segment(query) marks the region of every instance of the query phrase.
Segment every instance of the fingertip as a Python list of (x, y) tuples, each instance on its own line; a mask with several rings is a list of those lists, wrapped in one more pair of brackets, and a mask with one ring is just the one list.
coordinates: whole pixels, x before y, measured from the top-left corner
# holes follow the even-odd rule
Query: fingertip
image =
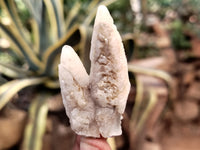
[(78, 134), (75, 139), (75, 143), (73, 149), (74, 150), (80, 150), (80, 136)]
[(111, 150), (111, 149), (105, 138), (99, 138), (83, 137), (83, 135), (80, 139), (80, 150)]

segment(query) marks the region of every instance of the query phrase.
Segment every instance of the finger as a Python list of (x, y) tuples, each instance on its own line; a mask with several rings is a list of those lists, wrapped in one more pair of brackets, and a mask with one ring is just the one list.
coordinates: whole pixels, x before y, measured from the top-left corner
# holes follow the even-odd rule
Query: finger
[(80, 136), (78, 134), (75, 141), (75, 144), (73, 150), (80, 150)]
[(111, 149), (105, 138), (93, 138), (85, 137), (81, 137), (80, 140), (80, 150), (111, 150)]

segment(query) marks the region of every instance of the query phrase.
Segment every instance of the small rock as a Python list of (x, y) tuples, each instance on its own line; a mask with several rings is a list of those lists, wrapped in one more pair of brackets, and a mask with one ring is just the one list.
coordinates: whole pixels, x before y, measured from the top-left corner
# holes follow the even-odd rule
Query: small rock
[(183, 79), (183, 84), (188, 84), (192, 83), (195, 77), (195, 72), (193, 71), (189, 71), (185, 73), (184, 72)]
[(188, 90), (187, 95), (189, 98), (193, 98), (199, 100), (200, 100), (200, 83), (194, 82), (193, 82), (191, 86), (190, 86)]
[(142, 147), (141, 149), (144, 150), (161, 150), (161, 146), (157, 143), (149, 142), (145, 142)]
[(199, 79), (200, 79), (200, 71), (199, 69), (196, 73), (196, 78)]
[(198, 104), (196, 102), (192, 101), (190, 101), (186, 100), (186, 101), (176, 103), (175, 106), (175, 114), (180, 120), (185, 121), (189, 121), (193, 120), (197, 118), (199, 113)]
[(192, 53), (193, 51), (194, 56), (199, 57), (200, 57), (200, 39), (199, 39), (195, 37), (193, 37), (191, 41), (192, 49)]
[(26, 112), (20, 110), (14, 109), (9, 109), (7, 113), (6, 111), (6, 116), (2, 117), (0, 117), (0, 150), (5, 149), (7, 149), (13, 146), (22, 138), (23, 134), (23, 132), (26, 120)]

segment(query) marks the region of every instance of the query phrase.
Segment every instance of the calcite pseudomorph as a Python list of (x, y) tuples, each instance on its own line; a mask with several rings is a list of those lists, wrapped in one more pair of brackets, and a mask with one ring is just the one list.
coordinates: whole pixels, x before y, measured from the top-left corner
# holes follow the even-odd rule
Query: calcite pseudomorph
[(90, 54), (91, 66), (90, 75), (88, 75), (80, 59), (71, 46), (64, 46), (61, 55), (61, 62), (59, 65), (59, 77), (63, 102), (68, 116), (70, 120), (71, 127), (77, 134), (92, 137), (108, 137), (120, 135), (122, 133), (121, 128), (121, 123), (122, 115), (125, 109), (127, 99), (130, 88), (130, 84), (128, 74), (127, 62), (121, 38), (116, 27), (113, 23), (113, 20), (109, 12), (105, 6), (99, 6), (95, 21), (91, 44), (91, 50)]

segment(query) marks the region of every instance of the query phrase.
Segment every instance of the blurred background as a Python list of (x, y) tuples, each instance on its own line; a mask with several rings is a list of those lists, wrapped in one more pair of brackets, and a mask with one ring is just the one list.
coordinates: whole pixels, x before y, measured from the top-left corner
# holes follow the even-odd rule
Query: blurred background
[(122, 123), (123, 135), (107, 139), (113, 150), (198, 150), (200, 146), (200, 81), (200, 0), (137, 0), (1, 0), (0, 3), (0, 150), (71, 150), (74, 142), (75, 136), (74, 132), (70, 129), (69, 122), (64, 109), (60, 93), (57, 70), (62, 46), (66, 44), (71, 46), (76, 50), (89, 74), (90, 63), (89, 58), (90, 44), (95, 14), (98, 6), (102, 4), (107, 6), (121, 35), (125, 49), (128, 62), (129, 76), (132, 85)]

